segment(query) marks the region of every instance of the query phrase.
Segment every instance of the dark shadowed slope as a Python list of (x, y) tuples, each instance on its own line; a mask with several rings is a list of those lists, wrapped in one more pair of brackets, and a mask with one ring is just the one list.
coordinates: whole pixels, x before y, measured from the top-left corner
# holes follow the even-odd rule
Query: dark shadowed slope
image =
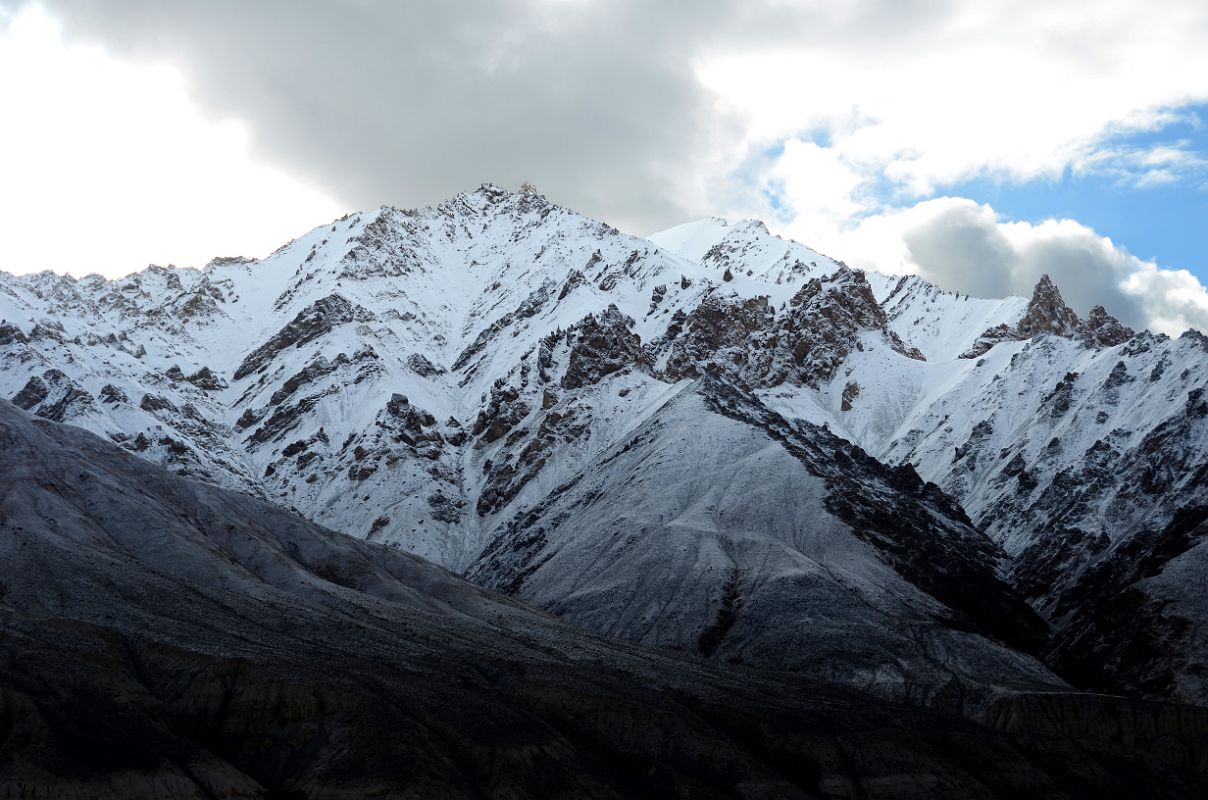
[(939, 714), (870, 702), (785, 676), (716, 665), (581, 634), (552, 618), (472, 586), (415, 557), (327, 531), (253, 499), (170, 475), (86, 433), (0, 406), (0, 795), (8, 797), (603, 797), (687, 794), (698, 797), (1068, 797), (1104, 795), (1191, 796), (1204, 773), (1206, 717), (1201, 711), (1064, 694), (1022, 697), (1000, 704), (988, 718), (1009, 734)]

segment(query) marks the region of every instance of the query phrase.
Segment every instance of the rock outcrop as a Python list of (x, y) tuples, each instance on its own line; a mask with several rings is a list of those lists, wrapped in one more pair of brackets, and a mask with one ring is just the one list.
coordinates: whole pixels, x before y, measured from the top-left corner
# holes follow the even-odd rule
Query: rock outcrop
[(692, 312), (673, 318), (665, 336), (652, 348), (656, 354), (666, 351), (666, 374), (671, 378), (696, 377), (706, 372), (725, 375), (745, 386), (764, 388), (786, 384), (815, 387), (831, 379), (851, 352), (865, 349), (864, 336), (869, 334), (889, 348), (910, 359), (925, 360), (920, 352), (904, 343), (888, 326), (887, 319), (862, 272), (842, 267), (832, 275), (811, 279), (779, 309), (772, 308), (766, 296), (747, 299), (714, 293), (704, 299)]
[(1013, 326), (1001, 324), (984, 332), (970, 349), (962, 354), (961, 358), (977, 358), (983, 355), (994, 345), (1004, 341), (1019, 341), (1045, 334), (1077, 339), (1089, 347), (1099, 348), (1116, 346), (1132, 338), (1134, 332), (1107, 313), (1103, 306), (1095, 306), (1085, 321), (1079, 319), (1076, 313), (1066, 305), (1057, 287), (1048, 275), (1043, 275), (1037, 284), (1022, 318)]

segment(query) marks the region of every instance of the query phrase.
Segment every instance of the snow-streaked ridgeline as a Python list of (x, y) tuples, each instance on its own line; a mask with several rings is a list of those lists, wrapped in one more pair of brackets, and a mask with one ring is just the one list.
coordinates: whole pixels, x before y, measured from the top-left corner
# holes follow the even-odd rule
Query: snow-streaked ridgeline
[[(175, 475), (85, 430), (47, 420), (0, 401), (0, 653), (0, 794), (9, 797), (135, 798), (594, 797), (676, 796), (927, 799), (1101, 796), (1199, 797), (1203, 782), (1202, 743), (1208, 709), (1043, 687), (1041, 691), (1006, 692), (982, 707), (961, 707), (972, 718), (878, 699), (795, 672), (761, 670), (591, 634), (549, 614), (477, 586), (409, 553), (322, 528), (268, 502)], [(737, 414), (743, 401), (722, 391), (723, 407)]]
[(1046, 278), (1031, 298), (980, 299), (945, 291), (918, 278), (861, 272), (749, 222), (698, 221), (641, 240), (530, 195), (486, 186), (430, 209), (363, 211), (316, 228), (262, 260), (218, 259), (201, 270), (152, 267), (123, 279), (0, 275), (0, 395), (41, 417), (82, 427), (184, 475), (267, 500), (335, 530), (402, 548), (594, 631), (719, 659), (799, 671), (901, 698), (966, 709), (1011, 688), (1081, 686), (1208, 703), (1208, 548), (1202, 543), (1208, 517), (1208, 339), (1192, 331), (1176, 339), (1126, 329), (1100, 308), (1079, 319)]

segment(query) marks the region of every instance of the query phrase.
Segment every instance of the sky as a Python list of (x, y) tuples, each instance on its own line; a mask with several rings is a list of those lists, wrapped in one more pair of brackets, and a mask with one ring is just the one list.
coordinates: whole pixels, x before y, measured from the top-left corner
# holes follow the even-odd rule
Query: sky
[(921, 0), (745, 0), (514, 0), (289, 2), (285, 0), (0, 0), (0, 269), (122, 275), (152, 263), (200, 266), (216, 255), (264, 255), (296, 235), (355, 208), (430, 205), (488, 181), (511, 187), (532, 180), (549, 199), (640, 236), (705, 215), (764, 219), (771, 229), (859, 267), (921, 274), (946, 288), (984, 296), (1027, 295), (1041, 274), (1050, 273), (1079, 314), (1100, 303), (1128, 324), (1173, 334), (1208, 321), (1208, 3), (1101, 0), (1089, 14), (1085, 3)]

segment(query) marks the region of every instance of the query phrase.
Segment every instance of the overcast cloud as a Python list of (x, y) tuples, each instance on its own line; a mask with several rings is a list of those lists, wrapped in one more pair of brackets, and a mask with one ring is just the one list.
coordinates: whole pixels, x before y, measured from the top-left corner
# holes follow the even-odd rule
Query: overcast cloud
[(652, 3), (501, 0), (318, 3), (271, 0), (249, 3), (234, 0), (118, 0), (102, 2), (51, 0), (43, 5), (60, 15), (69, 34), (100, 39), (117, 52), (151, 60), (169, 59), (182, 66), (205, 107), (251, 121), (256, 145), (264, 155), (318, 181), (351, 207), (428, 204), (489, 181), (511, 186), (530, 179), (559, 202), (631, 229), (666, 227), (702, 210), (690, 207), (691, 183), (727, 125), (711, 94), (693, 75), (693, 57), (703, 31), (694, 21), (728, 16), (707, 2)]
[(1208, 326), (1207, 296), (1192, 275), (1140, 262), (1075, 222), (1006, 226), (986, 207), (951, 199), (903, 209), (903, 197), (929, 194), (975, 175), (1018, 182), (1096, 169), (1142, 186), (1177, 180), (1203, 163), (1192, 152), (1112, 150), (1109, 134), (1159, 128), (1189, 103), (1208, 100), (1208, 6), (1200, 2), (1099, 1), (1090, 14), (1083, 3), (867, 0), (853, 3), (594, 0), (464, 0), (460, 2), (312, 2), (209, 0), (45, 0), (71, 38), (98, 42), (122, 57), (179, 64), (203, 109), (247, 121), (253, 147), (264, 159), (318, 186), (348, 207), (429, 204), (488, 180), (512, 186), (531, 179), (551, 199), (641, 235), (704, 214), (766, 217), (772, 227), (848, 260), (877, 256), (880, 269), (919, 271), (952, 288), (983, 294), (1026, 293), (1040, 272), (1049, 271), (1078, 307), (1101, 302), (1133, 324)]

